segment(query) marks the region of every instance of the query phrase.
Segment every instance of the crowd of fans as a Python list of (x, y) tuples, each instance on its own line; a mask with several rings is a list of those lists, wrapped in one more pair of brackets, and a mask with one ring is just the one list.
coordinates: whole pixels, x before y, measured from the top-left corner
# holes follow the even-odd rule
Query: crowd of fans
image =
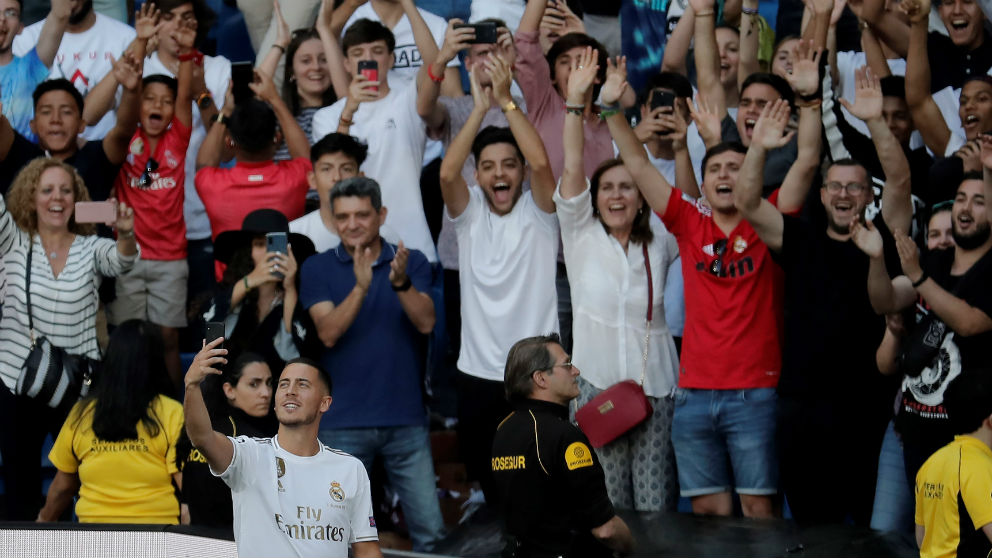
[[(606, 2), (542, 0), (475, 1), (462, 13), (411, 0), (239, 1), (258, 60), (253, 70), (207, 52), (214, 15), (203, 0), (148, 0), (134, 13), (133, 26), (94, 11), (94, 0), (53, 0), (46, 18), (25, 28), (22, 0), (0, 0), (0, 244), (2, 284), (0, 431), (8, 520), (57, 520), (77, 494), (79, 520), (230, 525), (225, 489), (180, 431), (181, 352), (198, 352), (205, 322), (223, 322), (230, 366), (204, 386), (215, 430), (229, 434), (272, 435), (272, 381), (292, 358), (313, 357), (333, 378), (335, 404), (321, 422), (320, 439), (371, 464), (378, 457), (402, 503), (415, 550), (430, 550), (444, 534), (429, 450), (427, 403), (456, 420), (462, 458), (486, 501), (495, 501), (490, 460), (494, 431), (509, 411), (503, 379), (507, 350), (520, 338), (560, 331), (564, 348), (581, 368), (579, 407), (620, 380), (638, 381), (653, 406), (647, 421), (597, 451), (614, 505), (641, 511), (673, 510), (681, 494), (697, 513), (731, 515), (737, 493), (744, 517), (781, 516), (783, 499), (800, 525), (838, 523), (911, 532), (917, 470), (958, 432), (943, 403), (944, 390), (961, 372), (987, 366), (992, 328), (992, 244), (986, 200), (992, 188), (992, 58), (987, 5), (969, 0), (808, 0), (805, 6), (780, 2), (775, 33), (757, 0), (688, 0), (688, 4), (633, 2), (651, 14), (621, 18)], [(18, 380), (37, 333), (72, 355), (104, 362), (84, 399), (54, 408), (17, 389)], [(76, 202), (115, 200), (116, 217), (96, 225), (75, 219)], [(58, 472), (41, 513), (41, 446), (49, 433), (57, 439), (50, 457)], [(268, 251), (266, 233), (288, 234), (287, 253)]]

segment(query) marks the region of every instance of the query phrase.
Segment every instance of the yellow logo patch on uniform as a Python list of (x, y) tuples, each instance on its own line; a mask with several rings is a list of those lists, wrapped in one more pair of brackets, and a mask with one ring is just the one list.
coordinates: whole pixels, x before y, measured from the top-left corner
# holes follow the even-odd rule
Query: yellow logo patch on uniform
[(583, 442), (574, 442), (567, 447), (565, 454), (566, 463), (568, 470), (572, 470), (593, 465), (592, 453), (588, 447)]

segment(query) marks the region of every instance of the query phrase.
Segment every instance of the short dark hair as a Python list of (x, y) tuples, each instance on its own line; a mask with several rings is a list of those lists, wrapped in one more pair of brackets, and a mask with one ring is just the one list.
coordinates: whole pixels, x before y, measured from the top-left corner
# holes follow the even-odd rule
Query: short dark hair
[(598, 66), (597, 77), (600, 82), (593, 86), (593, 99), (598, 98), (600, 89), (606, 78), (608, 54), (605, 47), (595, 39), (584, 33), (569, 33), (558, 38), (547, 52), (546, 57), (550, 71), (550, 78), (553, 82), (555, 75), (555, 62), (563, 54), (576, 47), (591, 47), (598, 51), (597, 62)]
[(984, 365), (980, 367), (967, 367), (963, 369), (960, 375), (952, 380), (944, 393), (943, 403), (955, 434), (969, 434), (981, 428), (983, 421), (992, 414), (992, 369)]
[(334, 185), (329, 195), (331, 208), (333, 208), (335, 200), (342, 197), (349, 197), (368, 198), (372, 206), (378, 213), (382, 208), (382, 202), (381, 189), (379, 185), (374, 179), (363, 176), (355, 176), (340, 181)]
[(277, 121), (275, 114), (268, 104), (256, 98), (249, 98), (236, 105), (228, 122), (228, 129), (232, 138), (241, 149), (248, 153), (259, 154), (272, 145), (275, 137)]
[(702, 179), (705, 180), (706, 169), (708, 161), (713, 157), (726, 152), (735, 152), (746, 156), (747, 150), (740, 142), (722, 142), (707, 150), (701, 163), (701, 169)]
[(779, 95), (789, 103), (791, 109), (795, 110), (795, 95), (793, 90), (787, 81), (783, 78), (775, 74), (763, 72), (756, 72), (747, 77), (741, 86), (740, 91), (741, 95), (749, 87), (754, 84), (764, 84), (774, 88)]
[(862, 163), (855, 159), (850, 157), (844, 157), (846, 158), (841, 158), (834, 161), (826, 168), (828, 172), (830, 168), (837, 167), (859, 167), (865, 172), (869, 188), (871, 185), (871, 176), (866, 167)]
[(332, 132), (322, 138), (311, 146), (310, 154), (311, 162), (315, 165), (323, 155), (336, 153), (340, 152), (352, 158), (356, 161), (357, 165), (361, 166), (367, 157), (368, 151), (368, 146), (351, 135)]
[(638, 104), (643, 105), (649, 102), (653, 91), (659, 89), (665, 89), (672, 90), (678, 98), (693, 98), (692, 85), (686, 77), (680, 74), (673, 72), (661, 72), (651, 76), (639, 95)]
[(324, 385), (327, 390), (327, 395), (332, 395), (333, 386), (331, 377), (327, 371), (322, 367), (320, 363), (310, 358), (304, 357), (297, 357), (286, 362), (286, 365), (280, 373), (280, 377), (283, 372), (292, 364), (302, 364), (313, 368), (317, 370), (319, 379)]
[(52, 91), (64, 91), (70, 94), (75, 101), (81, 115), (84, 105), (84, 99), (82, 95), (71, 82), (63, 78), (59, 78), (42, 81), (35, 89), (32, 95), (34, 108), (37, 110), (38, 103), (43, 95)]
[(153, 83), (159, 83), (168, 87), (174, 96), (178, 96), (178, 83), (175, 78), (162, 74), (152, 74), (142, 78), (142, 89)]
[(984, 179), (983, 171), (968, 171), (963, 173), (959, 185), (965, 181), (974, 180), (983, 181)]
[(389, 52), (393, 53), (395, 46), (395, 37), (391, 30), (378, 21), (375, 21), (363, 18), (356, 21), (346, 30), (342, 38), (342, 50), (345, 56), (351, 47), (357, 45), (375, 42), (381, 40), (385, 41)]
[(197, 22), (197, 31), (194, 45), (202, 45), (202, 41), (205, 39), (216, 19), (216, 14), (208, 5), (205, 0), (152, 0), (152, 3), (162, 12), (169, 12), (177, 7), (187, 3), (192, 4), (194, 15)]
[(904, 76), (894, 75), (879, 78), (883, 97), (894, 97), (905, 100), (905, 80)]
[(721, 23), (715, 26), (715, 30), (722, 29), (726, 29), (734, 32), (739, 38), (740, 32), (738, 28), (734, 26), (727, 23)]
[(529, 398), (533, 392), (531, 381), (532, 374), (536, 371), (549, 370), (556, 364), (547, 347), (548, 344), (561, 344), (560, 336), (556, 333), (547, 335), (530, 337), (517, 341), (510, 349), (504, 371), (504, 387), (507, 400), (513, 402)]
[[(653, 232), (650, 225), (651, 212), (642, 196), (641, 197), (647, 210), (640, 211), (635, 217), (630, 235), (630, 240), (639, 243), (647, 244), (653, 240)], [(593, 214), (599, 217), (599, 213), (596, 201), (601, 179), (604, 174), (611, 169), (624, 165), (623, 161), (619, 158), (614, 158), (603, 161), (594, 171), (590, 179), (590, 189)]]
[(472, 153), (475, 159), (476, 166), (478, 167), (482, 151), (490, 145), (500, 143), (507, 143), (513, 146), (521, 162), (525, 162), (524, 157), (515, 138), (509, 128), (493, 126), (487, 126), (478, 133), (472, 144)]

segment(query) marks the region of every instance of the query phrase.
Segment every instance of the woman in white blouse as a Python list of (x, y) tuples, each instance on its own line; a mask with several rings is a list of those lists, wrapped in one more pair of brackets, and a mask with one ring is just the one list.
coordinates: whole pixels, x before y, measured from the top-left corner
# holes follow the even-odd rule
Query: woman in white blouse
[[(670, 436), (674, 405), (671, 394), (676, 385), (678, 364), (674, 342), (665, 322), (663, 294), (668, 267), (678, 255), (675, 240), (662, 226), (652, 231), (651, 212), (622, 162), (614, 159), (603, 162), (588, 181), (583, 173), (583, 120), (588, 113), (579, 109), (596, 75), (596, 55), (588, 50), (572, 69), (568, 84), (567, 113), (564, 128), (564, 169), (554, 199), (561, 228), (564, 255), (572, 292), (574, 345), (572, 359), (582, 370), (577, 408), (617, 382), (629, 380), (640, 382), (654, 410), (647, 420), (597, 451), (605, 472), (608, 491), (615, 507), (645, 511), (674, 509), (679, 494)], [(652, 316), (648, 326), (649, 305)]]
[(39, 158), (25, 166), (14, 181), (4, 200), (0, 199), (0, 235), (2, 311), (0, 322), (0, 373), (4, 386), (0, 391), (0, 452), (3, 456), (8, 520), (33, 520), (41, 504), (41, 449), (47, 434), (57, 435), (74, 401), (69, 401), (60, 409), (49, 408), (45, 403), (14, 394), (15, 386), (31, 347), (25, 286), (28, 251), (31, 255), (30, 283), (33, 323), (36, 333), (72, 355), (82, 355), (95, 360), (101, 359), (96, 337), (97, 291), (103, 276), (116, 276), (130, 269), (139, 256), (133, 232), (133, 211), (120, 204), (116, 224), (118, 241), (95, 236), (95, 225), (77, 223), (74, 217), (75, 202), (89, 201), (89, 194), (80, 176), (74, 168), (56, 159)]

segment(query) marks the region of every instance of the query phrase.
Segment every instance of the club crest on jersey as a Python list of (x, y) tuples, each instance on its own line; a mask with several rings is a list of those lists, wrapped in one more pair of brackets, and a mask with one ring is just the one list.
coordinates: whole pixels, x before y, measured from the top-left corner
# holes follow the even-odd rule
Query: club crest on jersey
[(332, 499), (337, 502), (341, 502), (345, 500), (345, 493), (339, 482), (333, 481), (335, 482), (331, 482), (329, 493)]
[(277, 478), (280, 478), (284, 476), (286, 471), (285, 461), (280, 457), (276, 457)]
[(129, 150), (132, 155), (139, 155), (143, 153), (144, 147), (143, 141), (140, 137), (136, 137), (131, 143), (129, 147)]
[(741, 236), (737, 236), (734, 240), (733, 245), (733, 249), (737, 254), (743, 253), (747, 249), (748, 245), (746, 241)]

